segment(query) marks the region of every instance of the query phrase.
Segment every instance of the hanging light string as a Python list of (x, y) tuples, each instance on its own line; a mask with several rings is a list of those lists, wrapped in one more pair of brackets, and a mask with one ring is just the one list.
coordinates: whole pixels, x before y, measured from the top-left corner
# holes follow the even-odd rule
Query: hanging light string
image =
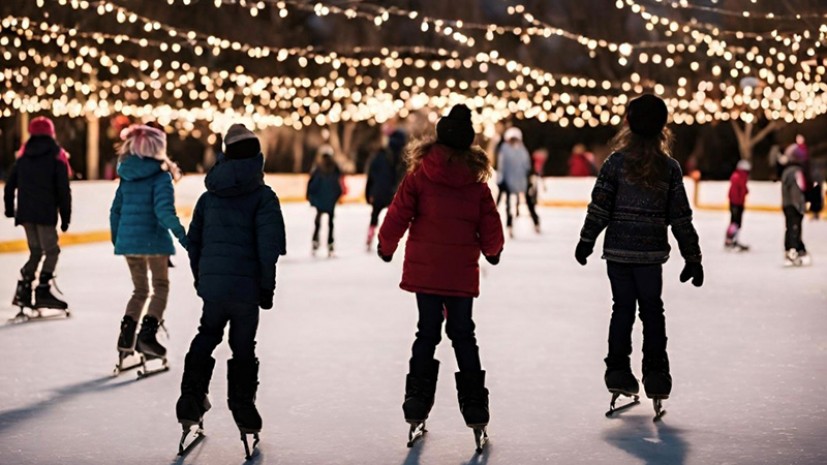
[[(674, 9), (695, 10), (726, 16), (765, 20), (789, 21), (807, 19), (827, 19), (827, 12), (817, 13), (809, 13), (781, 14), (770, 12), (758, 12), (746, 10), (742, 11), (730, 10), (718, 7), (691, 3), (686, 0), (653, 0), (651, 3), (658, 6), (667, 7)], [(758, 2), (755, 0), (750, 0), (754, 3)], [(775, 2), (769, 2), (770, 5)]]

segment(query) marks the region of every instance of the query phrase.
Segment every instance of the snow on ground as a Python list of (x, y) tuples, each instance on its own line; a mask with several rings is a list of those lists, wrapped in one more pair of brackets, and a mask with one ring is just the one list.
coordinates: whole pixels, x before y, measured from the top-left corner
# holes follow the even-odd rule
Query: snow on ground
[[(508, 241), (500, 267), (483, 266), (482, 297), (474, 304), (483, 364), (488, 371), (492, 415), (490, 448), (481, 456), (474, 455), (473, 434), (463, 423), (457, 407), (453, 376), (456, 366), (449, 342), (444, 339), (437, 356), (443, 362), (437, 396), (425, 441), (411, 449), (405, 447), (407, 428), (401, 412), (405, 371), (416, 318), (414, 296), (398, 289), (402, 253), (389, 265), (364, 251), (362, 243), (369, 212), (366, 206), (346, 206), (337, 211), (339, 259), (311, 259), (309, 249), (312, 213), (307, 205), (285, 205), (290, 253), (280, 262), (275, 310), (263, 312), (257, 341), (262, 368), (258, 404), (264, 418), (261, 453), (252, 461), (263, 464), (590, 464), (827, 463), (827, 285), (827, 224), (806, 222), (803, 233), (816, 265), (805, 269), (782, 269), (783, 218), (780, 214), (746, 212), (744, 238), (754, 249), (741, 255), (721, 250), (728, 215), (722, 212), (699, 212), (696, 217), (705, 256), (706, 284), (700, 290), (677, 281), (682, 261), (674, 258), (665, 268), (667, 323), (675, 387), (663, 423), (653, 424), (649, 401), (611, 420), (603, 416), (610, 400), (601, 380), (611, 302), (604, 264), (594, 256), (585, 269), (574, 262), (573, 253), (584, 211), (571, 209), (542, 209), (543, 234), (535, 237), (526, 214), (517, 219), (517, 240)], [(211, 392), (214, 407), (206, 416), (207, 439), (183, 461), (175, 457), (180, 429), (174, 413), (184, 356), (201, 311), (183, 255), (176, 256), (167, 321), (172, 371), (136, 382), (134, 372), (111, 378), (119, 322), (131, 289), (127, 267), (107, 243), (64, 248), (59, 267), (59, 282), (74, 312), (72, 319), (0, 326), (0, 464), (242, 464), (244, 451), (226, 405), (226, 343), (219, 348)], [(24, 254), (0, 254), (0, 296), (10, 302)], [(636, 326), (635, 372), (639, 375), (640, 324)], [(0, 316), (11, 317), (16, 310), (3, 303)]]

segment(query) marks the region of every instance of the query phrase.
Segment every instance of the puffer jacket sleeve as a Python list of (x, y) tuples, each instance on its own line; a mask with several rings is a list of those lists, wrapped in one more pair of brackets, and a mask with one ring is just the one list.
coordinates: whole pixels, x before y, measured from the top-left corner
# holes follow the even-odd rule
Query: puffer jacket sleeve
[(678, 243), (681, 255), (688, 262), (701, 262), (702, 257), (700, 248), (698, 235), (692, 223), (693, 216), (683, 182), (682, 170), (676, 161), (672, 166), (669, 192), (667, 220)]
[(56, 158), (55, 182), (56, 192), (61, 222), (68, 225), (71, 220), (71, 191), (69, 179), (68, 163)]
[(15, 191), (17, 188), (18, 183), (17, 166), (16, 161), (11, 168), (4, 187), (4, 197), (5, 211), (7, 215), (13, 215), (15, 211)]
[(193, 276), (197, 283), (199, 275), (199, 268), (203, 242), (203, 236), (204, 220), (203, 213), (205, 198), (205, 194), (198, 199), (195, 207), (187, 235), (187, 251)]
[(501, 219), (499, 214), (490, 189), (487, 184), (483, 184), (481, 199), (480, 221), (478, 231), (480, 241), (481, 251), (484, 255), (489, 257), (499, 255), (503, 249), (504, 243), (504, 237)]
[(261, 279), (260, 288), (269, 291), (274, 290), (276, 285), (276, 266), (279, 256), (286, 254), (286, 235), (284, 221), (278, 198), (270, 188), (264, 188), (256, 212), (255, 221), (257, 248)]
[(580, 239), (585, 242), (594, 242), (601, 232), (608, 226), (614, 207), (617, 190), (617, 178), (620, 167), (618, 162), (619, 157), (612, 155), (604, 163), (599, 173), (591, 195), (591, 201), (588, 207), (586, 219), (580, 234)]
[(379, 232), (379, 242), (382, 254), (388, 256), (393, 255), (398, 247), (398, 243), (409, 227), (416, 213), (418, 197), (417, 180), (420, 175), (417, 171), (404, 177), (389, 208)]
[(170, 230), (173, 234), (185, 248), (188, 246), (186, 232), (177, 215), (174, 204), (174, 191), (171, 174), (165, 172), (157, 176), (156, 180), (153, 184), (153, 192), (154, 212), (161, 225)]
[(115, 197), (110, 209), (110, 231), (112, 244), (115, 245), (118, 233), (119, 223), (120, 225), (121, 212), (123, 201), (123, 196), (120, 185), (119, 186), (116, 191)]

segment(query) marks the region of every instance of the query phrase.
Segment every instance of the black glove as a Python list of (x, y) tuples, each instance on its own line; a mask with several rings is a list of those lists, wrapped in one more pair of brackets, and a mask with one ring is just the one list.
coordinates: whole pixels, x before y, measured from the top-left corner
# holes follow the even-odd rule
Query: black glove
[(274, 289), (260, 289), (260, 307), (263, 309), (268, 310), (273, 308)]
[(704, 281), (704, 273), (703, 268), (700, 262), (686, 262), (685, 266), (682, 271), (680, 275), (680, 282), (687, 282), (691, 277), (692, 283), (695, 287), (701, 287)]
[(594, 242), (588, 242), (580, 240), (576, 247), (575, 253), (575, 257), (578, 263), (582, 265), (586, 265), (588, 257), (592, 254), (594, 246)]
[(389, 263), (392, 261), (393, 255), (383, 255), (381, 247), (381, 242), (377, 247), (377, 253), (378, 255), (384, 262)]
[(15, 216), (15, 212), (12, 210), (5, 210), (5, 217), (10, 218), (14, 218)]
[(60, 227), (61, 231), (65, 233), (69, 228), (69, 223), (67, 222), (62, 222)]
[(503, 252), (500, 252), (495, 255), (491, 256), (484, 255), (485, 259), (492, 265), (496, 265), (500, 262), (501, 254)]

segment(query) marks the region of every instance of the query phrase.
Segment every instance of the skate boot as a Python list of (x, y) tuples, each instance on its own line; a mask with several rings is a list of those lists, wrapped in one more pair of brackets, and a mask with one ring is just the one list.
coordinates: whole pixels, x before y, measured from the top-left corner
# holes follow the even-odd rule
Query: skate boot
[(644, 389), (648, 398), (652, 399), (655, 412), (654, 421), (658, 421), (666, 412), (662, 406), (662, 400), (668, 399), (671, 392), (672, 384), (672, 379), (670, 373), (668, 356), (664, 353), (662, 355), (654, 356), (648, 356), (644, 355), (643, 368), (643, 381)]
[[(256, 394), (258, 383), (258, 373), (259, 363), (258, 359), (243, 360), (235, 359), (228, 360), (228, 405), (241, 434), (241, 439), (244, 445), (246, 458), (250, 459), (259, 441), (259, 434), (262, 428), (262, 419), (255, 405)], [(247, 435), (253, 434), (253, 442), (252, 447), (248, 444)]]
[(12, 305), (19, 308), (18, 313), (9, 321), (16, 322), (25, 321), (29, 319), (29, 315), (25, 312), (26, 308), (33, 309), (32, 300), (32, 283), (35, 277), (29, 277), (21, 274), (21, 279), (18, 281), (13, 299)]
[(155, 317), (147, 315), (143, 318), (136, 344), (136, 350), (141, 353), (150, 358), (165, 358), (166, 354), (166, 349), (157, 340), (157, 333), (160, 323)]
[(473, 429), (475, 438), (477, 453), (481, 453), (488, 441), (487, 428), (490, 419), (488, 398), (489, 392), (485, 385), (485, 370), (467, 372), (457, 372), (455, 376), (460, 409), (467, 426)]
[(811, 266), (812, 264), (812, 259), (808, 252), (804, 251), (802, 251), (798, 253), (799, 260), (798, 265), (799, 266)]
[[(179, 445), (179, 455), (183, 456), (204, 437), (203, 424), (203, 416), (211, 407), (207, 394), (210, 381), (215, 363), (212, 357), (203, 358), (190, 353), (185, 358), (184, 371), (181, 384), (181, 394), (176, 405), (176, 413), (178, 421), (182, 425), (183, 431)], [(197, 426), (193, 439), (188, 446), (184, 446), (186, 439), (193, 426)]]
[(368, 252), (370, 252), (375, 235), (377, 227), (375, 226), (370, 226), (367, 234), (366, 247)]
[(784, 267), (800, 266), (801, 263), (797, 249), (790, 249), (786, 251), (785, 256), (784, 263)]
[(410, 447), (427, 432), (425, 428), (425, 423), (433, 406), (438, 375), (439, 361), (431, 360), (423, 367), (418, 367), (411, 361), (410, 373), (406, 376), (405, 397), (402, 407), (405, 419), (410, 425), (407, 445)]
[(312, 256), (314, 256), (315, 257), (320, 246), (320, 244), (318, 240), (314, 240), (313, 242), (312, 240)]
[[(610, 417), (615, 413), (632, 407), (639, 404), (639, 385), (637, 380), (631, 370), (629, 357), (616, 358), (608, 357), (605, 360), (607, 367), (604, 377), (604, 381), (607, 388), (612, 395), (610, 403), (610, 409), (606, 412), (606, 416)], [(615, 404), (621, 395), (633, 398), (631, 402), (619, 406)]]
[(124, 316), (121, 323), (120, 329), (121, 329), (117, 345), (119, 352), (131, 353), (134, 351), (135, 341), (135, 336), (137, 327), (137, 323), (131, 316)]
[[(40, 282), (35, 291), (35, 302), (34, 307), (36, 310), (45, 309), (54, 309), (66, 312), (67, 316), (69, 315), (68, 308), (68, 304), (54, 296), (51, 292), (51, 287), (50, 282), (54, 282), (54, 275), (50, 273), (42, 272), (40, 276)], [(60, 291), (56, 286), (56, 290)]]
[(335, 258), (336, 254), (335, 253), (335, 246), (332, 242), (328, 244), (328, 257), (331, 258)]

